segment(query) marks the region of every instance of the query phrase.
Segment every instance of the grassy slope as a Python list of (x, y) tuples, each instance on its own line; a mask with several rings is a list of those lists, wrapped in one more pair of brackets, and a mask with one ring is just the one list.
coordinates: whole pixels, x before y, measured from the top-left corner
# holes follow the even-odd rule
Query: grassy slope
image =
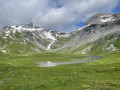
[(34, 66), (37, 63), (35, 62), (44, 61), (59, 61), (64, 60), (62, 61), (69, 60), (74, 60), (79, 58), (77, 57), (76, 57), (72, 55), (64, 55), (52, 54), (34, 55), (27, 57), (20, 56), (10, 57), (11, 56), (5, 57), (0, 57), (0, 89), (3, 90), (84, 90), (88, 89), (93, 90), (109, 90), (107, 89), (114, 90), (119, 90), (120, 88), (120, 63), (120, 56), (119, 58), (120, 52), (117, 52), (113, 53), (106, 55), (106, 57), (99, 61), (96, 61), (92, 63), (85, 64), (81, 64), (63, 65), (55, 67), (42, 68)]
[[(82, 59), (78, 57), (75, 57), (77, 52), (82, 50), (89, 46), (89, 43), (70, 52), (70, 54), (56, 54), (52, 53), (42, 54), (36, 54), (29, 56), (25, 56), (21, 55), (17, 56), (2, 56), (2, 54), (1, 53), (0, 60), (0, 90), (88, 90), (120, 90), (120, 63), (120, 53), (119, 51), (108, 54), (104, 56), (108, 51), (102, 50), (105, 45), (109, 47), (111, 43), (113, 43), (116, 48), (120, 49), (119, 45), (120, 41), (120, 37), (117, 38), (116, 42), (115, 42), (111, 42), (115, 40), (111, 40), (116, 36), (112, 36), (108, 37), (105, 37), (104, 40), (102, 39), (94, 45), (93, 46), (89, 54), (95, 55), (94, 54), (96, 53), (105, 57), (103, 59), (98, 61), (98, 60), (91, 63), (85, 64), (81, 64), (63, 65), (55, 67), (51, 67), (45, 68), (37, 67), (37, 62), (42, 61), (69, 61), (71, 60)], [(27, 44), (29, 45), (26, 49), (26, 52), (30, 52), (28, 47), (35, 47), (29, 44)], [(19, 47), (13, 47), (17, 49), (12, 49), (12, 45), (9, 49), (16, 50), (12, 53), (16, 52)], [(19, 49), (25, 49), (22, 45)], [(106, 41), (108, 41), (107, 45)], [(2, 45), (4, 45), (5, 41)]]
[[(11, 36), (15, 38), (13, 39), (8, 36), (6, 36), (6, 39), (2, 38), (6, 35), (2, 34), (0, 37), (0, 46), (1, 48), (6, 47), (3, 49), (7, 51), (6, 55), (7, 53), (7, 55), (10, 54), (8, 55), (22, 54), (28, 54), (37, 52), (37, 51), (44, 51), (44, 50), (39, 48), (32, 43), (26, 40), (25, 40), (23, 36), (21, 36), (21, 33), (17, 32), (15, 34), (11, 33)], [(0, 50), (0, 54), (4, 54), (1, 52)], [(36, 51), (34, 50), (38, 50)]]
[[(120, 46), (120, 35), (116, 35), (112, 34), (114, 35), (109, 35), (100, 39), (94, 43), (89, 53), (90, 54), (99, 54), (103, 55), (111, 52), (114, 51), (115, 47), (117, 51), (117, 48), (119, 51), (120, 47), (119, 44)], [(111, 47), (111, 45), (114, 45), (114, 47)], [(109, 48), (109, 49), (108, 50), (108, 48)]]

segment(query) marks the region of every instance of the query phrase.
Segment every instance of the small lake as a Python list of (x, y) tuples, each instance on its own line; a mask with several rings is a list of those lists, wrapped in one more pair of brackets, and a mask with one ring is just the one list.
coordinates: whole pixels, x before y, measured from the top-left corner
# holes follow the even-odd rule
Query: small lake
[(42, 67), (54, 67), (58, 65), (72, 64), (81, 63), (89, 63), (93, 61), (94, 60), (99, 60), (103, 58), (100, 56), (81, 56), (79, 57), (84, 57), (86, 59), (82, 60), (79, 60), (69, 61), (55, 62), (47, 61), (43, 61), (38, 63), (39, 65), (37, 66)]

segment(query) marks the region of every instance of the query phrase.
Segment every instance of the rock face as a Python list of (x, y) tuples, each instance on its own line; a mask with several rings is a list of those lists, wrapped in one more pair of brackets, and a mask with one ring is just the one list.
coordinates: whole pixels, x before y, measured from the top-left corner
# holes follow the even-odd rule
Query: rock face
[(31, 28), (33, 27), (33, 23), (32, 22), (29, 24), (23, 26), (25, 26)]
[(91, 24), (101, 24), (101, 23), (114, 21), (116, 18), (111, 14), (97, 13), (99, 14), (97, 14), (93, 16), (85, 22), (86, 25)]
[(120, 13), (114, 14), (115, 15), (109, 14), (100, 13), (93, 16), (85, 22), (85, 26), (75, 31), (68, 34), (50, 30), (47, 30), (47, 29), (34, 26), (33, 27), (33, 23), (27, 24), (29, 25), (17, 26), (7, 26), (1, 29), (0, 30), (0, 53), (9, 54), (14, 53), (23, 54), (35, 52), (44, 53), (42, 52), (47, 52), (66, 53), (85, 54), (92, 52), (93, 53), (100, 53), (104, 52), (107, 53), (112, 51), (116, 51), (120, 49), (118, 46), (120, 33)]
[[(107, 53), (112, 51), (119, 50), (119, 47), (118, 46), (113, 44), (113, 43), (117, 42), (115, 43), (119, 42), (119, 39), (116, 38), (119, 38), (120, 32), (120, 19), (119, 14), (120, 16), (119, 12), (118, 14), (111, 15), (113, 14), (100, 14), (102, 13), (98, 14), (92, 17), (88, 20), (86, 21), (86, 25), (84, 27), (80, 28), (77, 30), (71, 33), (70, 38), (61, 48), (60, 46), (61, 51), (60, 52), (72, 53), (81, 54), (86, 54), (91, 52), (95, 53), (97, 52), (93, 52), (98, 50), (99, 52), (96, 53), (105, 53), (103, 52)], [(113, 46), (112, 47), (114, 46), (115, 47), (111, 49), (107, 49), (110, 47)], [(112, 37), (112, 38), (108, 38), (110, 37)], [(107, 37), (108, 39), (108, 40), (106, 39)], [(111, 36), (116, 36), (114, 37)], [(100, 43), (102, 44), (97, 44)], [(105, 43), (102, 43), (103, 42)], [(101, 46), (103, 47), (100, 47)], [(97, 48), (94, 48), (95, 47)]]
[[(50, 30), (43, 28), (33, 26), (33, 23), (31, 23), (26, 25), (20, 26), (5, 26), (4, 28), (0, 29), (1, 36), (0, 37), (0, 44), (1, 42), (0, 49), (1, 53), (3, 50), (10, 53), (13, 51), (14, 51), (13, 53), (17, 52), (24, 53), (28, 51), (22, 50), (21, 49), (23, 46), (24, 48), (22, 49), (25, 49), (29, 47), (30, 52), (34, 51), (35, 53), (35, 51), (39, 52), (43, 51), (47, 51), (51, 50), (52, 45), (57, 41), (57, 38), (62, 37), (63, 37), (67, 34), (65, 33), (63, 33), (55, 31)], [(17, 50), (13, 50), (18, 46), (22, 47), (21, 48)], [(15, 46), (14, 48), (10, 46)]]

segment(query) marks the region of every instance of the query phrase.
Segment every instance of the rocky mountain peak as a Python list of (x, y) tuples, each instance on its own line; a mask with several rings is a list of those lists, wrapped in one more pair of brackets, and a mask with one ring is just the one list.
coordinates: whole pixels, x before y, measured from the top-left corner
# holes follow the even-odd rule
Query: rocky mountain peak
[[(0, 36), (1, 40), (0, 42), (1, 44), (0, 49), (1, 47), (0, 52), (5, 53), (17, 53), (15, 52), (22, 53), (28, 53), (28, 49), (29, 50), (33, 52), (41, 52), (42, 54), (42, 51), (47, 52), (59, 52), (76, 53), (85, 54), (91, 50), (92, 46), (94, 46), (100, 38), (102, 40), (104, 37), (113, 35), (116, 36), (120, 35), (120, 13), (114, 14), (109, 14), (99, 13), (95, 15), (88, 20), (87, 19), (86, 24), (84, 27), (80, 28), (77, 30), (68, 34), (60, 32), (47, 29), (39, 27), (33, 26), (33, 23), (28, 24), (19, 26), (18, 25), (10, 26), (5, 26), (4, 28), (0, 29)], [(112, 42), (110, 46), (108, 44), (105, 44), (105, 52), (107, 48), (108, 51), (113, 50), (117, 50), (117, 47), (113, 45), (113, 43)], [(14, 46), (16, 47), (20, 46), (22, 48), (20, 48), (14, 52), (15, 49), (13, 47), (11, 48), (8, 47)], [(83, 46), (86, 47), (81, 50), (81, 45), (83, 48)], [(115, 40), (114, 36), (113, 39), (114, 40)], [(90, 43), (89, 45), (87, 44)], [(23, 49), (24, 46), (24, 51)], [(106, 46), (108, 45), (108, 47)]]
[(34, 26), (32, 21), (31, 23), (23, 25), (26, 27), (33, 28)]
[(97, 13), (97, 14), (88, 19), (85, 23), (85, 25), (92, 24), (99, 24), (107, 22), (110, 22), (115, 20), (115, 18), (112, 14), (102, 13)]

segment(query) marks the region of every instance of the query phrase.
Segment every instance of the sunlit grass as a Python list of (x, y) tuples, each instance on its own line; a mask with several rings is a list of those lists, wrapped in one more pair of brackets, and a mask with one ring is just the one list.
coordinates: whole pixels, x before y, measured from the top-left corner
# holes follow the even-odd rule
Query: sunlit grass
[(43, 67), (45, 68), (37, 67), (36, 64), (37, 62), (42, 61), (60, 61), (75, 60), (84, 57), (77, 57), (72, 55), (68, 55), (48, 54), (44, 54), (38, 55), (40, 54), (28, 56), (17, 56), (11, 57), (13, 56), (0, 57), (0, 90), (88, 90), (119, 90), (120, 88), (120, 59), (119, 52), (115, 52), (117, 53), (112, 53), (108, 55), (106, 55), (103, 59), (98, 61), (98, 60), (91, 63), (81, 64), (62, 65), (54, 67)]

